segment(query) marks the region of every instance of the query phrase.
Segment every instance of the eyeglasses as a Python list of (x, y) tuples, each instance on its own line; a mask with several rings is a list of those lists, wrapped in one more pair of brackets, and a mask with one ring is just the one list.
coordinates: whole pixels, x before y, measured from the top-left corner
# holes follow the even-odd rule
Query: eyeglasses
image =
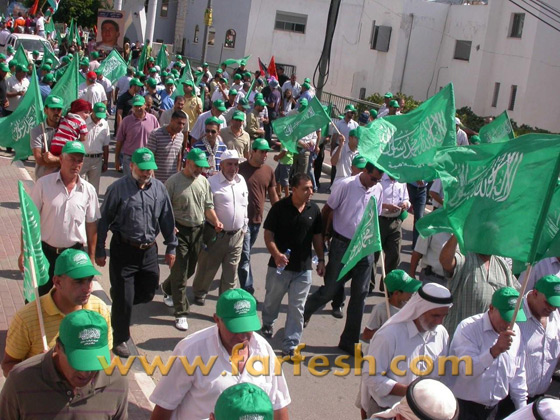
[(206, 129), (205, 132), (211, 134), (216, 134), (217, 132), (216, 130), (212, 130)]

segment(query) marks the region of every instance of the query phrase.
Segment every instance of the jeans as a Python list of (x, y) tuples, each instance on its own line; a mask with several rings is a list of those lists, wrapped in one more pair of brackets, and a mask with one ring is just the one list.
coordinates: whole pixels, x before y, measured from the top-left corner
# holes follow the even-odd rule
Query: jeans
[(318, 187), (317, 188), (317, 183), (315, 179), (314, 172), (314, 162), (318, 155), (313, 152), (311, 152), (309, 157), (307, 175), (311, 178), (313, 186), (314, 191), (317, 191)]
[(409, 195), (409, 199), (412, 205), (414, 216), (413, 240), (412, 247), (414, 249), (418, 236), (418, 232), (416, 229), (416, 224), (418, 220), (422, 218), (424, 214), (427, 197), (427, 186), (419, 187), (411, 184), (407, 184), (407, 187)]
[(261, 225), (249, 223), (244, 237), (243, 248), (238, 269), (238, 275), (241, 288), (252, 294), (254, 294), (253, 278), (250, 261), (250, 252), (257, 238)]
[(344, 289), (344, 285), (348, 280), (352, 279), (350, 300), (348, 305), (346, 323), (342, 334), (339, 341), (341, 345), (351, 346), (359, 342), (359, 338), (365, 302), (368, 292), (369, 281), (374, 259), (373, 253), (361, 259), (340, 281), (336, 281), (343, 266), (342, 262), (342, 258), (349, 244), (349, 243), (333, 236), (329, 253), (329, 258), (324, 279), (325, 284), (309, 297), (305, 306), (305, 316), (309, 317), (327, 303), (340, 293), (340, 289)]
[(123, 154), (122, 153), (121, 164), (122, 169), (124, 176), (127, 176), (132, 174), (130, 166), (131, 162), (131, 155)]
[(262, 315), (263, 325), (272, 326), (278, 317), (280, 306), (284, 295), (288, 292), (288, 303), (287, 314), (282, 350), (288, 352), (296, 347), (300, 342), (303, 329), (303, 321), (304, 307), (307, 296), (312, 283), (312, 277), (311, 270), (297, 272), (285, 270), (280, 274), (276, 274), (276, 268), (268, 267), (266, 278), (266, 292), (263, 306)]

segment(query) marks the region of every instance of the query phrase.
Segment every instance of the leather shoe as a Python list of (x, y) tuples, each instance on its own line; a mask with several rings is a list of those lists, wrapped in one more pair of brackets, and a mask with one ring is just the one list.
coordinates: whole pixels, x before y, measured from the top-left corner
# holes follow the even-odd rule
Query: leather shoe
[(205, 304), (205, 298), (203, 297), (195, 297), (194, 300), (194, 304), (195, 304), (199, 306), (204, 306)]
[(114, 354), (121, 357), (126, 358), (130, 357), (131, 355), (130, 351), (126, 342), (122, 342), (117, 345), (114, 346), (112, 350)]
[(273, 326), (269, 325), (263, 325), (261, 331), (261, 332), (263, 336), (268, 338), (272, 338), (273, 334)]
[(340, 342), (338, 346), (339, 349), (351, 355), (351, 356), (355, 356), (355, 345), (353, 344), (348, 344)]
[(332, 316), (338, 319), (342, 319), (343, 318), (343, 314), (342, 309), (341, 307), (333, 307), (331, 312)]

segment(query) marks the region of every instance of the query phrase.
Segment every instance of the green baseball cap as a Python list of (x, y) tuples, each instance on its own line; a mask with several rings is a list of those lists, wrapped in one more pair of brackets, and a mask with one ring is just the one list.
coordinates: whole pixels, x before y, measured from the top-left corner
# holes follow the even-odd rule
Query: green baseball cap
[(131, 87), (132, 86), (136, 86), (143, 87), (143, 86), (142, 82), (138, 79), (136, 78), (132, 78), (129, 83)]
[(366, 167), (367, 161), (364, 157), (358, 154), (358, 155), (355, 156), (352, 161), (352, 166), (357, 167), (355, 168), (362, 169)]
[(99, 74), (103, 75), (103, 69), (100, 67), (99, 67), (93, 72), (97, 75), (101, 75)]
[(49, 95), (45, 100), (44, 106), (48, 108), (55, 109), (63, 109), (64, 107), (64, 102), (62, 98), (58, 96), (54, 95)]
[(5, 60), (7, 58), (5, 54), (4, 53), (0, 53), (0, 59)]
[(17, 67), (19, 63), (14, 59), (12, 59), (8, 64), (10, 68), (13, 67)]
[(384, 96), (384, 97), (389, 99), (392, 98), (393, 98), (393, 94), (391, 92), (387, 92)]
[(145, 99), (143, 96), (139, 95), (135, 95), (132, 102), (132, 106), (141, 106), (145, 104)]
[(471, 144), (479, 144), (480, 142), (481, 141), (479, 136), (478, 135), (474, 135), (470, 137), (470, 140)]
[(8, 46), (7, 49), (8, 53), (12, 53), (15, 52), (15, 48), (14, 50), (13, 46)]
[(302, 98), (298, 101), (299, 103), (299, 108), (301, 109), (305, 109), (308, 105), (308, 100), (306, 98)]
[(245, 121), (245, 113), (241, 111), (237, 110), (235, 110), (232, 117), (233, 120)]
[(560, 277), (553, 275), (548, 275), (543, 277), (542, 277), (536, 282), (535, 287), (536, 290), (544, 294), (549, 304), (555, 307), (560, 307)]
[(217, 100), (213, 102), (213, 107), (217, 109), (222, 112), (226, 111), (227, 108), (226, 107), (223, 100)]
[(302, 84), (302, 87), (304, 87), (309, 90), (311, 86), (310, 85), (309, 83), (305, 82)]
[(187, 81), (182, 81), (182, 84), (193, 87), (194, 89), (194, 82), (191, 80), (185, 80)]
[[(74, 279), (78, 279), (85, 278), (101, 274), (93, 265), (87, 253), (81, 250), (70, 248), (61, 253), (56, 260), (54, 274), (58, 276), (61, 275), (65, 275)], [(67, 142), (65, 146), (71, 143), (82, 143), (80, 142)]]
[(33, 50), (32, 53), (32, 55), (36, 56), (40, 56), (38, 55), (40, 54), (38, 50)]
[(246, 77), (251, 78), (252, 76), (251, 72), (247, 71), (243, 73), (243, 76)]
[(350, 136), (355, 137), (360, 140), (362, 131), (360, 127), (350, 130), (349, 135)]
[(9, 71), (9, 67), (5, 62), (1, 62), (3, 63), (0, 63), (0, 70), (4, 72), (9, 72), (10, 70)]
[(263, 99), (264, 97), (264, 95), (260, 92), (259, 92), (255, 94), (255, 99)]
[(216, 74), (223, 74), (223, 70), (220, 68), (218, 68), (215, 73)]
[(43, 64), (40, 68), (40, 70), (49, 71), (51, 71), (51, 66), (47, 64)]
[(206, 62), (203, 62), (202, 65), (202, 67), (207, 67), (210, 65)]
[(175, 82), (174, 78), (170, 76), (171, 77), (166, 78), (165, 85), (174, 85), (175, 83)]
[(69, 63), (71, 61), (71, 57), (67, 56), (63, 56), (61, 59), (62, 62), (65, 63)]
[(170, 75), (169, 74), (167, 71), (162, 71), (161, 74), (162, 77), (166, 77)]
[(261, 106), (265, 107), (266, 106), (266, 102), (262, 99), (258, 99), (255, 101), (255, 105), (257, 106)]
[(178, 54), (176, 56), (176, 60), (182, 60), (182, 55)]
[(28, 70), (24, 65), (18, 64), (16, 66), (16, 72), (27, 72)]
[(240, 105), (245, 109), (250, 109), (250, 105), (248, 101), (245, 97), (244, 97), (240, 99), (238, 103)]
[[(494, 292), (491, 303), (499, 312), (503, 320), (507, 322), (511, 322), (519, 295), (518, 291), (511, 287), (503, 287)], [(527, 319), (522, 306), (521, 306), (517, 315), (516, 322), (523, 322)]]
[(94, 51), (89, 55), (95, 59), (99, 58), (99, 52), (95, 51)]
[(52, 66), (53, 64), (53, 60), (49, 58), (48, 57), (45, 61), (44, 59), (44, 63)]
[(307, 78), (304, 79), (304, 83), (310, 83), (311, 81), (311, 79), (307, 77)]
[[(182, 63), (177, 61), (173, 63), (173, 67), (181, 67), (181, 65)], [(174, 68), (173, 70), (175, 70)]]
[[(46, 83), (54, 82), (54, 74), (52, 73), (47, 73), (42, 79), (43, 82)], [(0, 68), (1, 70), (1, 66), (0, 64)]]
[(103, 102), (99, 102), (94, 105), (93, 110), (94, 114), (99, 118), (106, 118), (107, 116), (106, 112), (107, 108), (105, 104)]
[(258, 386), (251, 383), (240, 383), (229, 387), (223, 391), (216, 402), (214, 410), (214, 415), (216, 420), (246, 420), (250, 419), (261, 420), (273, 420), (274, 414), (273, 406), (267, 393)]
[(187, 160), (191, 160), (192, 161), (198, 166), (204, 168), (208, 168), (210, 167), (205, 153), (203, 150), (196, 148), (192, 148), (188, 153), (186, 157)]
[(139, 79), (145, 76), (146, 75), (142, 72), (144, 71), (138, 71), (135, 73), (135, 77)]
[(230, 89), (228, 93), (228, 95), (235, 95), (235, 97), (238, 93), (239, 92), (235, 89)]
[(264, 150), (268, 151), (272, 150), (269, 146), (268, 142), (266, 139), (262, 138), (257, 138), (253, 141), (252, 145), (252, 149), (255, 150)]
[(216, 307), (216, 314), (224, 323), (228, 331), (235, 334), (261, 330), (261, 323), (257, 313), (255, 298), (249, 293), (242, 289), (229, 289), (220, 295)]
[(214, 116), (212, 116), (206, 119), (204, 124), (207, 125), (216, 125), (221, 126), (222, 122), (223, 121)]
[(149, 57), (147, 61), (150, 62), (155, 62), (155, 58), (153, 57)]
[(89, 66), (90, 62), (89, 64), (89, 59), (87, 58), (83, 58), (80, 62), (80, 66)]
[(152, 67), (149, 69), (149, 73), (157, 73), (158, 71), (156, 67)]
[(378, 111), (375, 109), (371, 109), (370, 112), (370, 116), (374, 116), (372, 117), (376, 118), (378, 114)]
[(156, 88), (157, 84), (157, 83), (156, 79), (152, 78), (149, 78), (146, 82), (147, 85), (152, 88)]
[(389, 103), (389, 107), (400, 108), (400, 106), (397, 100), (391, 100)]
[(235, 74), (233, 78), (235, 79), (233, 80), (241, 80), (242, 78), (242, 76), (241, 75), (237, 73), (238, 74)]
[(137, 165), (140, 170), (158, 169), (158, 168), (155, 162), (155, 158), (153, 153), (150, 149), (143, 147), (144, 148), (139, 148), (134, 151), (132, 156), (131, 161)]
[(98, 312), (82, 309), (70, 313), (64, 317), (60, 324), (59, 331), (59, 338), (63, 346), (64, 352), (71, 367), (78, 371), (98, 371), (103, 369), (98, 357), (104, 357), (107, 363), (111, 360), (108, 344), (108, 326), (106, 320)]
[(422, 282), (411, 277), (404, 271), (399, 269), (395, 269), (388, 273), (384, 280), (388, 292), (403, 291), (403, 292), (412, 293), (416, 292), (422, 285)]
[(355, 112), (357, 111), (354, 105), (352, 104), (348, 104), (347, 106), (346, 104), (344, 111), (345, 113), (350, 112)]
[(68, 154), (77, 153), (85, 155), (86, 153), (85, 148), (82, 142), (78, 141), (69, 141), (64, 144), (64, 145), (61, 152), (63, 154)]

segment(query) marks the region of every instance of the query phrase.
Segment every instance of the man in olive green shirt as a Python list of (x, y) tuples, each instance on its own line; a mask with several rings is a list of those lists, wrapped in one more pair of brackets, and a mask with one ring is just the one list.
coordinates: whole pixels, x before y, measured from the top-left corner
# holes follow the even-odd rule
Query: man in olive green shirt
[(200, 176), (204, 168), (209, 167), (205, 152), (199, 149), (192, 149), (187, 155), (186, 165), (182, 171), (171, 176), (165, 184), (170, 197), (175, 218), (178, 242), (176, 259), (169, 276), (161, 286), (164, 297), (164, 302), (167, 306), (174, 307), (175, 321), (176, 328), (183, 331), (188, 329), (187, 315), (189, 304), (186, 294), (186, 281), (195, 271), (198, 256), (202, 243), (204, 223), (206, 219), (218, 231), (222, 229), (222, 224), (218, 219), (214, 209), (213, 198), (208, 180), (204, 176)]

